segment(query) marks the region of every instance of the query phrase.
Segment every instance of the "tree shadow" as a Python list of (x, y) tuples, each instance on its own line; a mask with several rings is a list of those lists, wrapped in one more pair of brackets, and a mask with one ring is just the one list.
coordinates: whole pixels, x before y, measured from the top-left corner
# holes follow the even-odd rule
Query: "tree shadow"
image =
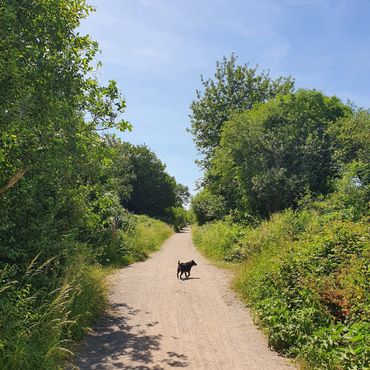
[(190, 233), (191, 231), (190, 227), (186, 227), (182, 228), (182, 229), (177, 232), (179, 233)]
[(167, 352), (167, 355), (170, 357), (167, 359), (162, 360), (162, 362), (172, 367), (187, 367), (188, 363), (187, 362), (187, 356), (170, 351), (171, 352)]
[[(103, 317), (95, 328), (94, 333), (88, 336), (77, 358), (76, 364), (79, 369), (83, 370), (92, 369), (99, 370), (117, 368), (117, 369), (156, 370), (164, 369), (158, 364), (158, 360), (154, 361), (153, 353), (161, 349), (162, 334), (151, 335), (145, 332), (147, 328), (155, 326), (158, 322), (149, 322), (133, 326), (129, 324), (130, 316), (139, 314), (140, 310), (131, 307), (124, 303), (111, 305), (113, 310)], [(174, 367), (188, 367), (187, 356), (173, 352), (167, 352), (168, 357), (160, 361), (165, 364)], [(127, 361), (136, 365), (127, 365)]]

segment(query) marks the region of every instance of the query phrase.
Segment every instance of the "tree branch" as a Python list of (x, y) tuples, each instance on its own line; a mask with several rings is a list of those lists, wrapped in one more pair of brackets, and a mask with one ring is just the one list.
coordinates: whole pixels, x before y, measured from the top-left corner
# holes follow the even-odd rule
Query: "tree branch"
[(0, 195), (4, 193), (10, 188), (14, 186), (25, 174), (29, 169), (30, 168), (25, 168), (21, 169), (11, 177), (7, 183), (7, 184), (2, 187), (0, 187)]

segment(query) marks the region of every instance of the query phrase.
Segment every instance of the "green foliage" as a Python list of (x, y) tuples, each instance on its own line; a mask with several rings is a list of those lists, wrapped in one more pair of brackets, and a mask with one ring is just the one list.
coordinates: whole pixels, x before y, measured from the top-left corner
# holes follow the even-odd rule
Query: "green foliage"
[(205, 159), (201, 162), (204, 167), (208, 168), (209, 162), (212, 158), (214, 150), (219, 145), (220, 137), (224, 122), (228, 120), (233, 112), (240, 112), (251, 109), (257, 103), (265, 102), (279, 94), (285, 94), (292, 91), (294, 83), (293, 79), (289, 77), (288, 78), (280, 77), (274, 80), (270, 77), (268, 72), (257, 73), (257, 67), (254, 68), (247, 65), (236, 65), (237, 57), (233, 54), (228, 58), (224, 57), (221, 62), (217, 62), (214, 79), (205, 80), (202, 76), (201, 80), (204, 91), (196, 91), (197, 99), (192, 102), (191, 107), (192, 112), (191, 119), (191, 132), (194, 136), (194, 140), (197, 147), (200, 152), (205, 155)]
[(369, 364), (369, 328), (368, 318), (370, 313), (369, 276), (370, 249), (367, 226), (340, 221), (327, 223), (318, 234), (304, 234), (299, 241), (285, 243), (283, 251), (275, 252), (272, 260), (271, 250), (267, 249), (246, 265), (239, 283), (239, 287), (257, 314), (263, 326), (268, 327), (269, 341), (272, 346), (290, 355), (299, 356), (310, 362), (314, 368), (366, 368)]
[(356, 107), (351, 107), (354, 114), (348, 115), (331, 126), (330, 133), (335, 143), (335, 155), (337, 162), (344, 165), (353, 161), (363, 162), (366, 163), (368, 159), (370, 136), (370, 114), (369, 110), (354, 108)]
[(121, 149), (130, 159), (133, 174), (131, 183), (132, 189), (131, 195), (127, 200), (122, 202), (122, 205), (132, 212), (139, 214), (146, 214), (153, 217), (160, 218), (167, 218), (167, 208), (182, 206), (183, 202), (187, 202), (189, 195), (187, 187), (177, 183), (175, 179), (166, 172), (165, 166), (159, 158), (147, 146), (143, 145), (136, 146), (128, 144), (124, 144)]
[(369, 214), (370, 184), (370, 167), (369, 163), (358, 162), (354, 161), (344, 166), (342, 177), (336, 180), (333, 186), (335, 190), (324, 202), (317, 202), (311, 201), (310, 206), (318, 209), (321, 213), (325, 213), (330, 218), (338, 218), (345, 220), (357, 221), (368, 216)]
[(106, 284), (104, 278), (111, 270), (93, 262), (96, 259), (108, 266), (120, 266), (137, 261), (142, 261), (152, 252), (158, 250), (161, 245), (174, 231), (169, 226), (160, 221), (144, 216), (126, 216), (130, 218), (110, 236), (105, 235), (105, 243), (101, 242), (99, 249), (92, 252), (87, 246), (79, 245), (69, 250), (69, 255), (52, 258), (42, 263), (40, 258), (35, 258), (25, 270), (16, 264), (3, 266), (0, 271), (0, 369), (36, 369), (41, 362), (44, 369), (52, 369), (61, 368), (61, 364), (72, 355), (75, 341), (81, 339), (91, 324), (104, 311), (106, 300)]
[(193, 225), (197, 224), (196, 216), (193, 209), (191, 207), (187, 212), (187, 222), (189, 225)]
[(123, 266), (136, 261), (142, 261), (147, 258), (150, 253), (159, 249), (165, 239), (167, 239), (173, 232), (172, 228), (163, 222), (144, 215), (126, 215), (126, 218), (119, 229), (109, 230), (104, 236), (103, 243), (100, 243), (100, 248), (98, 254), (98, 258), (99, 262), (105, 265)]
[(207, 188), (205, 188), (194, 196), (191, 201), (191, 208), (195, 215), (197, 223), (200, 225), (220, 218), (225, 214), (224, 203), (222, 197), (212, 194)]
[(178, 183), (176, 186), (175, 193), (176, 191), (176, 205), (179, 206), (179, 207), (188, 205), (190, 200), (190, 193), (188, 187)]
[(325, 194), (330, 191), (331, 179), (339, 174), (333, 153), (334, 144), (329, 131), (330, 125), (350, 111), (335, 97), (329, 98), (316, 91), (300, 90), (294, 94), (279, 97), (267, 103), (258, 105), (251, 110), (235, 115), (224, 126), (220, 145), (215, 152), (211, 167), (206, 175), (206, 182), (213, 193), (222, 196), (229, 210), (236, 210), (240, 215), (249, 214), (266, 217), (273, 213), (296, 205), (297, 198), (307, 189), (314, 194)]
[(189, 224), (191, 220), (190, 219), (189, 211), (184, 209), (183, 207), (173, 207), (168, 210), (168, 215), (166, 219), (165, 219), (167, 223), (172, 225), (174, 228), (176, 232), (178, 232), (188, 224)]
[(199, 225), (210, 222), (203, 226), (193, 226), (193, 238), (197, 247), (210, 258), (217, 261), (240, 262), (240, 271), (235, 286), (248, 303), (267, 332), (270, 345), (287, 355), (298, 357), (315, 369), (370, 369), (370, 252), (368, 223), (370, 187), (369, 149), (370, 137), (370, 111), (343, 104), (337, 97), (329, 97), (315, 90), (300, 90), (292, 92), (293, 84), (291, 79), (271, 80), (268, 74), (257, 75), (255, 70), (246, 66), (236, 66), (234, 55), (218, 64), (214, 80), (202, 80), (205, 92), (197, 92), (197, 100), (192, 103), (191, 130), (198, 149), (204, 156), (204, 169), (203, 190), (193, 198), (191, 208)]
[[(271, 79), (267, 73), (258, 74), (256, 68), (251, 68), (247, 65), (241, 66), (236, 65), (236, 57), (232, 55), (218, 63), (214, 79), (202, 80), (204, 92), (197, 91), (197, 100), (192, 102), (191, 131), (198, 149), (204, 156), (202, 163), (205, 170), (202, 186), (210, 194), (223, 204), (224, 212), (216, 212), (218, 219), (230, 213), (235, 221), (246, 223), (253, 223), (255, 218), (267, 218), (275, 212), (291, 207), (296, 208), (300, 199), (305, 192), (315, 197), (333, 192), (333, 182), (345, 172), (348, 164), (354, 161), (367, 164), (370, 138), (370, 114), (367, 110), (344, 104), (336, 97), (329, 97), (318, 91), (302, 89), (292, 93), (293, 81), (289, 78)], [(216, 219), (212, 215), (208, 220)]]
[(310, 211), (303, 211), (298, 213), (291, 210), (287, 210), (282, 213), (277, 213), (273, 215), (270, 221), (262, 221), (257, 227), (245, 226), (231, 222), (227, 220), (213, 222), (200, 227), (193, 226), (193, 239), (196, 246), (205, 253), (207, 257), (214, 259), (215, 255), (217, 259), (229, 262), (238, 262), (246, 260), (263, 250), (267, 249), (274, 253), (274, 250), (279, 250), (281, 244), (287, 241), (295, 240), (302, 233), (308, 230), (315, 232), (321, 228), (316, 219), (312, 219)]
[(144, 260), (151, 253), (158, 250), (165, 240), (173, 233), (173, 229), (169, 226), (162, 222), (158, 220), (153, 219), (143, 215), (135, 216), (137, 224), (134, 230), (129, 233), (127, 242), (130, 247), (134, 251), (133, 255), (136, 260)]
[(125, 103), (114, 81), (110, 81), (107, 86), (100, 86), (91, 73), (95, 67), (92, 63), (98, 50), (97, 43), (75, 31), (81, 21), (92, 9), (84, 1), (72, 2), (66, 1), (37, 0), (20, 2), (2, 1), (0, 5), (0, 31), (2, 36), (0, 42), (0, 139), (0, 255), (2, 261), (25, 263), (42, 251), (44, 259), (62, 252), (76, 240), (86, 242), (83, 236), (85, 229), (93, 229), (106, 214), (99, 214), (99, 209), (107, 208), (101, 198), (106, 196), (108, 203), (113, 199), (105, 177), (110, 154), (105, 152), (106, 146), (97, 132), (109, 128), (128, 129), (129, 125), (119, 117), (125, 110)]
[(213, 223), (209, 223), (201, 227), (194, 225), (192, 227), (193, 240), (198, 249), (213, 261), (227, 260), (235, 244), (239, 238), (242, 232), (242, 228), (235, 224), (231, 224), (219, 221)]
[(0, 364), (1, 369), (32, 369), (37, 368), (42, 364), (43, 369), (56, 369), (72, 352), (72, 340), (80, 338), (93, 318), (103, 310), (105, 302), (105, 286), (102, 279), (103, 275), (99, 267), (86, 265), (86, 258), (80, 251), (78, 256), (71, 258), (63, 278), (59, 278), (54, 272), (60, 262), (56, 259), (51, 259), (41, 264), (36, 257), (20, 276), (16, 266), (7, 266), (0, 271), (1, 276), (0, 297)]
[(74, 31), (81, 21), (92, 9), (83, 1), (72, 3), (67, 1), (55, 2), (48, 0), (38, 1), (2, 2), (0, 14), (1, 34), (0, 49), (1, 53), (0, 68), (1, 111), (0, 116), (2, 145), (1, 150), (3, 161), (0, 182), (4, 183), (17, 171), (25, 169), (31, 172), (45, 171), (46, 167), (52, 172), (64, 171), (67, 180), (71, 176), (71, 161), (77, 161), (86, 154), (86, 145), (96, 134), (95, 130), (115, 127), (125, 129), (129, 126), (118, 120), (125, 107), (125, 103), (117, 89), (114, 81), (110, 81), (107, 87), (99, 86), (96, 80), (90, 77), (94, 68), (91, 64), (97, 52), (97, 44), (87, 36), (82, 36)]
[[(364, 369), (370, 366), (369, 328), (370, 306), (370, 256), (369, 229), (366, 219), (355, 217), (366, 222), (354, 222), (342, 217), (346, 212), (338, 214), (338, 209), (328, 209), (331, 197), (321, 202), (315, 201), (308, 207), (299, 211), (288, 210), (273, 215), (269, 221), (263, 221), (258, 227), (243, 227), (224, 221), (220, 221), (200, 227), (195, 227), (193, 239), (197, 247), (211, 259), (235, 262), (241, 261), (235, 287), (251, 307), (262, 326), (266, 329), (270, 345), (289, 356), (299, 357), (314, 369)], [(340, 187), (332, 197), (339, 196)]]
[[(178, 206), (178, 197), (185, 195), (185, 188), (180, 189), (173, 178), (164, 171), (164, 166), (148, 148), (132, 146), (122, 143), (113, 136), (102, 137), (97, 132), (108, 128), (129, 129), (128, 123), (119, 119), (126, 106), (113, 80), (106, 86), (101, 86), (91, 77), (95, 67), (92, 63), (98, 50), (96, 43), (75, 31), (80, 22), (92, 9), (83, 0), (76, 3), (65, 1), (36, 0), (31, 2), (23, 1), (17, 3), (6, 1), (1, 3), (0, 20), (2, 35), (0, 42), (0, 84), (1, 90), (0, 109), (0, 258), (2, 263), (26, 263), (40, 252), (43, 259), (64, 254), (77, 243), (104, 244), (105, 235), (110, 233), (125, 217), (122, 204), (128, 204), (142, 212), (155, 215), (164, 214), (167, 207)], [(150, 174), (149, 182), (141, 181), (146, 175), (143, 166), (148, 165)], [(152, 179), (157, 179), (153, 193), (146, 192)], [(151, 195), (154, 201), (147, 205), (141, 206)], [(139, 162), (141, 157), (146, 158), (148, 163)]]
[[(370, 250), (368, 222), (369, 208), (369, 171), (368, 154), (369, 112), (345, 106), (336, 98), (329, 98), (318, 92), (302, 90), (257, 106), (246, 112), (236, 114), (224, 125), (220, 144), (215, 150), (211, 165), (206, 173), (204, 192), (218, 198), (225, 208), (219, 219), (229, 213), (228, 219), (194, 228), (194, 242), (210, 259), (241, 263), (235, 286), (250, 306), (267, 333), (270, 345), (287, 355), (298, 357), (313, 369), (365, 369), (370, 367), (370, 321)], [(253, 228), (251, 214), (266, 218)], [(228, 220), (243, 221), (246, 226), (232, 223)], [(294, 211), (286, 207), (295, 207)], [(273, 213), (284, 209), (282, 213)]]
[[(125, 102), (114, 80), (102, 87), (94, 77), (94, 70), (101, 64), (94, 65), (98, 44), (77, 32), (80, 23), (93, 9), (84, 1), (51, 0), (11, 1), (0, 1), (0, 285), (0, 367), (6, 369), (61, 369), (63, 362), (71, 354), (72, 342), (81, 337), (92, 320), (101, 313), (105, 302), (104, 270), (101, 264), (118, 266), (143, 259), (160, 245), (172, 232), (172, 228), (159, 221), (131, 215), (122, 207), (141, 191), (141, 199), (147, 196), (148, 182), (140, 189), (136, 181), (145, 177), (144, 166), (149, 165), (150, 181), (156, 178), (155, 204), (151, 204), (144, 211), (154, 215), (165, 213), (166, 208), (179, 206), (180, 199), (186, 199), (186, 190), (164, 171), (164, 166), (147, 147), (135, 147), (123, 143), (114, 136), (100, 135), (107, 129), (129, 130), (132, 126), (121, 117), (125, 109)], [(148, 160), (140, 163), (141, 156)], [(138, 208), (142, 204), (136, 199)]]

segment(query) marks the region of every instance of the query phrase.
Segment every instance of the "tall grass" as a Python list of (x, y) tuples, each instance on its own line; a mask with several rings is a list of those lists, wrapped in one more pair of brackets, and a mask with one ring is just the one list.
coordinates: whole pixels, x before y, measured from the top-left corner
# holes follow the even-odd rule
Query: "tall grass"
[(41, 264), (36, 257), (21, 275), (13, 268), (6, 267), (2, 269), (1, 274), (2, 287), (0, 291), (0, 369), (56, 369), (61, 368), (61, 363), (72, 354), (73, 342), (81, 337), (92, 320), (104, 309), (106, 287), (104, 281), (104, 273), (101, 267), (87, 264), (87, 259), (81, 254), (78, 259), (74, 258), (66, 265), (67, 271), (61, 279), (54, 271), (58, 269), (58, 259), (50, 259)]
[[(224, 260), (240, 261), (239, 270), (235, 279), (234, 286), (251, 308), (259, 322), (265, 329), (271, 346), (288, 356), (298, 357), (309, 367), (315, 369), (370, 369), (370, 255), (369, 228), (365, 220), (355, 222), (340, 218), (336, 215), (307, 210), (294, 212), (290, 210), (274, 215), (269, 221), (265, 221), (255, 228), (242, 228), (222, 221), (194, 229), (194, 243), (212, 259), (216, 258)], [(230, 235), (234, 235), (234, 242), (231, 242)]]
[[(43, 369), (48, 370), (63, 369), (66, 360), (72, 356), (76, 342), (80, 340), (97, 317), (104, 311), (107, 300), (107, 287), (105, 278), (112, 270), (112, 262), (114, 267), (145, 259), (148, 254), (159, 249), (164, 240), (172, 234), (172, 228), (161, 222), (145, 216), (133, 216), (131, 227), (118, 231), (119, 237), (115, 235), (111, 242), (107, 242), (95, 251), (85, 245), (76, 245), (66, 254), (44, 261), (38, 255), (23, 271), (17, 266), (4, 265), (0, 270), (0, 369), (9, 370)], [(106, 257), (109, 254), (112, 259), (109, 264)], [(97, 263), (103, 257), (105, 265)]]
[(109, 232), (109, 237), (100, 252), (99, 260), (102, 264), (107, 265), (123, 266), (137, 261), (141, 261), (147, 258), (149, 254), (159, 249), (163, 242), (174, 232), (172, 228), (163, 222), (144, 215), (132, 215), (124, 229), (117, 231), (113, 238)]
[(193, 240), (198, 249), (213, 261), (222, 260), (232, 262), (239, 262), (244, 261), (255, 255), (260, 251), (270, 249), (269, 253), (276, 253), (284, 243), (298, 238), (305, 231), (315, 232), (320, 229), (320, 225), (317, 219), (313, 218), (308, 211), (303, 211), (298, 213), (288, 210), (282, 213), (278, 213), (273, 215), (270, 221), (264, 221), (256, 228), (243, 226), (233, 223), (222, 221), (218, 221), (201, 226), (192, 225)]
[(242, 228), (235, 224), (226, 223), (219, 220), (218, 222), (210, 223), (203, 226), (199, 226), (193, 225), (192, 228), (193, 241), (200, 251), (213, 261), (227, 260), (239, 237), (241, 236)]
[(168, 225), (158, 220), (153, 219), (147, 216), (141, 215), (136, 216), (137, 222), (136, 227), (128, 235), (128, 242), (133, 250), (135, 250), (140, 257), (146, 258), (148, 254), (158, 250), (164, 241), (173, 233), (173, 229)]

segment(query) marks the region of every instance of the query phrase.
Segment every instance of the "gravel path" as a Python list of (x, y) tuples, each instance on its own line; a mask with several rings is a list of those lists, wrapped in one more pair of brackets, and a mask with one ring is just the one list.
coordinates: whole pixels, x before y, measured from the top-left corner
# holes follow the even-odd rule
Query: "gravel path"
[[(77, 359), (78, 369), (156, 369), (183, 368), (196, 370), (207, 369), (211, 370), (254, 369), (267, 370), (294, 369), (287, 361), (268, 349), (266, 340), (260, 331), (255, 327), (247, 310), (228, 287), (230, 280), (230, 274), (211, 265), (194, 249), (189, 228), (180, 233), (176, 234), (166, 241), (160, 251), (144, 262), (133, 264), (115, 274), (110, 296), (111, 308), (82, 346)], [(178, 259), (182, 261), (195, 260), (199, 265), (192, 268), (190, 279), (182, 281), (175, 278)]]

